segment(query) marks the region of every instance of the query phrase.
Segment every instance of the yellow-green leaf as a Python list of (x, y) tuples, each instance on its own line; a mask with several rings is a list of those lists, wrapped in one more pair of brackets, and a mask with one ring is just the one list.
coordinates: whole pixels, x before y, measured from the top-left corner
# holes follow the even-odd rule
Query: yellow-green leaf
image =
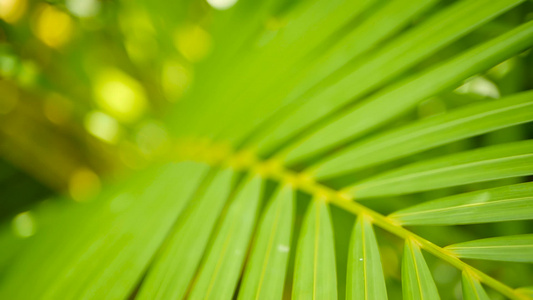
[(309, 134), (303, 139), (293, 142), (285, 157), (286, 162), (292, 163), (309, 158), (341, 145), (374, 129), (395, 117), (406, 112), (419, 102), (435, 94), (458, 84), (463, 80), (484, 70), (499, 62), (519, 53), (533, 45), (533, 21), (530, 21), (496, 38), (478, 46), (442, 64), (399, 82), (373, 95), (357, 105), (342, 112)]
[(463, 271), (462, 276), (462, 283), (463, 299), (466, 300), (490, 300), (490, 299), (483, 288), (479, 281), (466, 271)]
[(457, 140), (533, 120), (533, 92), (525, 92), (495, 101), (490, 101), (458, 109), (446, 114), (422, 120), (401, 128), (388, 131), (358, 143), (328, 157), (317, 166), (311, 168), (313, 173), (318, 179), (322, 179), (336, 176), (416, 153)]
[(197, 195), (191, 202), (191, 207), (181, 216), (175, 229), (168, 238), (165, 246), (152, 265), (137, 297), (139, 299), (180, 299), (184, 296), (197, 269), (216, 222), (228, 197), (231, 187), (231, 181), (233, 173), (229, 168), (220, 171), (204, 183), (203, 191)]
[[(390, 22), (395, 22), (399, 15), (393, 10), (390, 15), (381, 15), (382, 20), (387, 20), (386, 25), (379, 22), (363, 22), (361, 26), (365, 33), (357, 35), (360, 29), (356, 27), (353, 32), (357, 33), (339, 45), (335, 47), (338, 51), (325, 53), (326, 57), (316, 62), (320, 65), (314, 67), (322, 72), (336, 70), (338, 61), (345, 67), (351, 67), (339, 76), (326, 76), (331, 74), (314, 74), (311, 70), (300, 85), (295, 88), (290, 96), (300, 95), (309, 89), (300, 87), (312, 86), (314, 82), (321, 82), (302, 97), (286, 100), (294, 103), (277, 114), (267, 123), (258, 147), (263, 151), (269, 152), (292, 139), (316, 124), (317, 120), (323, 120), (327, 116), (332, 114), (344, 105), (361, 99), (365, 95), (378, 88), (437, 51), (493, 18), (522, 2), (521, 0), (499, 1), (473, 0), (469, 1), (459, 1), (431, 16), (426, 20), (378, 48), (366, 48), (380, 37), (375, 31), (383, 32), (381, 27), (386, 28)], [(359, 53), (359, 49), (373, 50), (369, 54), (358, 58), (357, 64), (350, 65), (344, 57), (344, 51), (348, 49), (349, 60)], [(426, 6), (429, 3), (417, 3), (409, 0), (407, 6), (413, 5)], [(348, 44), (343, 49), (343, 43)]]
[(193, 288), (189, 297), (192, 299), (231, 299), (234, 293), (244, 262), (255, 223), (262, 190), (262, 180), (258, 175), (247, 178), (241, 185), (226, 214), (218, 232), (214, 238), (215, 239), (200, 270)]
[(305, 300), (309, 299), (326, 300), (337, 299), (337, 280), (333, 231), (330, 214), (327, 204), (321, 198), (314, 198), (308, 208), (300, 234), (296, 256), (292, 297), (295, 299), (300, 299)]
[(482, 239), (447, 246), (446, 249), (461, 258), (502, 261), (520, 262), (533, 263), (533, 234), (526, 234), (522, 235), (508, 236)]
[(413, 240), (407, 240), (405, 243), (402, 265), (402, 287), (404, 300), (436, 300), (440, 299), (437, 288), (427, 264), (419, 247)]
[(348, 260), (346, 299), (364, 299), (387, 300), (387, 293), (381, 260), (380, 253), (374, 231), (371, 222), (364, 216), (360, 216), (357, 221), (353, 230)]
[(525, 183), (500, 187), (456, 195), (451, 196), (427, 202), (395, 212), (389, 216), (403, 225), (444, 225), (467, 224), (533, 219), (533, 182)]
[(411, 193), (447, 187), (485, 181), (533, 174), (533, 140), (527, 140), (518, 142), (499, 145), (473, 150), (412, 164), (368, 179), (349, 187), (347, 191), (357, 198), (366, 198)]
[[(106, 190), (102, 195), (85, 205), (70, 203), (64, 206), (52, 206), (58, 211), (44, 211), (42, 218), (48, 218), (46, 226), (29, 241), (24, 250), (16, 256), (17, 268), (13, 268), (6, 272), (0, 293), (0, 299), (125, 299), (133, 289), (168, 233), (176, 219), (195, 191), (208, 169), (206, 165), (193, 162), (180, 162), (140, 172), (134, 177)], [(33, 282), (29, 289), (28, 282)]]
[(291, 243), (294, 209), (294, 190), (289, 186), (285, 186), (280, 188), (269, 204), (264, 213), (249, 260), (241, 287), (239, 291), (239, 299), (282, 299), (284, 286)]

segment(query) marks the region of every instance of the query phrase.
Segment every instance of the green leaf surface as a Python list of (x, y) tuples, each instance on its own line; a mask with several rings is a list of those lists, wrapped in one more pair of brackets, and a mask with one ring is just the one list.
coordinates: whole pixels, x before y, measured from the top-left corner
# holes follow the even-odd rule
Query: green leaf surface
[[(278, 107), (282, 99), (276, 98), (270, 98), (266, 101), (249, 101), (249, 99), (263, 97), (265, 93), (270, 94), (272, 85), (277, 86), (282, 79), (293, 74), (292, 70), (298, 70), (308, 63), (308, 59), (314, 57), (317, 48), (322, 48), (324, 43), (328, 43), (329, 39), (346, 26), (376, 0), (353, 1), (331, 0), (320, 0), (311, 2), (303, 1), (285, 17), (290, 19), (289, 23), (276, 30), (275, 34), (267, 28), (262, 34), (266, 36), (272, 36), (266, 41), (256, 41), (262, 46), (240, 54), (240, 59), (231, 61), (236, 65), (224, 69), (223, 77), (229, 80), (224, 89), (218, 90), (216, 94), (208, 94), (208, 98), (214, 99), (216, 105), (211, 105), (207, 111), (200, 115), (201, 120), (194, 120), (202, 126), (202, 133), (214, 134), (220, 138), (234, 142), (233, 138), (235, 134), (247, 132), (249, 125), (266, 116), (268, 112)], [(232, 102), (232, 110), (226, 109), (227, 100)], [(225, 109), (225, 114), (218, 113)], [(434, 1), (432, 0), (416, 0), (420, 1)], [(219, 126), (226, 123), (228, 126)], [(212, 89), (206, 89), (208, 93)], [(215, 128), (212, 124), (218, 124)]]
[[(30, 240), (24, 251), (17, 256), (17, 268), (10, 269), (0, 289), (0, 299), (117, 299), (126, 298), (131, 292), (176, 219), (198, 186), (207, 169), (207, 165), (191, 162), (182, 162), (141, 172), (138, 176), (107, 191), (81, 210), (72, 202), (44, 228)], [(32, 282), (32, 288), (27, 288), (28, 282)]]
[(333, 231), (329, 209), (326, 203), (319, 198), (315, 198), (308, 208), (300, 234), (296, 255), (292, 296), (293, 299), (337, 299), (337, 280)]
[(282, 299), (289, 255), (290, 251), (294, 213), (294, 190), (289, 186), (285, 186), (280, 188), (269, 204), (264, 213), (250, 257), (239, 293), (239, 299)]
[(149, 271), (136, 299), (181, 299), (185, 294), (189, 285), (195, 274), (217, 220), (230, 193), (233, 170), (225, 169), (217, 172), (213, 178), (209, 178), (203, 184), (203, 191), (197, 195), (191, 202), (191, 206), (179, 219), (175, 230), (170, 234), (162, 251), (157, 257)]
[(398, 211), (388, 216), (403, 225), (446, 225), (469, 224), (518, 220), (526, 220), (533, 219), (533, 182), (525, 183), (466, 193), (447, 197), (431, 201)]
[[(399, 31), (416, 16), (422, 11), (426, 10), (434, 4), (434, 0), (419, 0), (406, 2), (399, 0), (386, 2), (376, 5), (374, 0), (362, 2), (357, 6), (360, 11), (373, 4), (380, 7), (366, 17), (361, 15), (361, 24), (354, 25), (347, 34), (343, 36), (329, 48), (321, 53), (316, 60), (297, 71), (298, 76), (287, 76), (280, 85), (286, 88), (273, 95), (282, 98), (284, 104), (293, 104), (286, 107), (285, 113), (295, 109), (300, 104), (305, 106), (310, 95), (316, 90), (322, 88), (324, 84), (330, 84), (341, 76), (334, 72), (356, 58), (373, 48), (381, 41)], [(278, 119), (282, 116), (278, 112), (272, 119)], [(268, 97), (272, 97), (272, 93), (267, 93)], [(380, 22), (386, 18), (388, 22)], [(256, 139), (262, 134), (251, 138)], [(329, 76), (335, 73), (336, 76)], [(302, 103), (305, 98), (306, 102)]]
[(487, 147), (450, 155), (409, 165), (368, 179), (344, 189), (356, 198), (367, 198), (411, 193), (471, 183), (533, 174), (533, 140), (527, 140), (518, 142)]
[(326, 125), (308, 135), (304, 139), (292, 144), (283, 158), (289, 164), (321, 153), (361, 135), (408, 111), (421, 101), (437, 93), (453, 87), (463, 80), (484, 70), (530, 47), (533, 43), (533, 20), (520, 26), (494, 39), (473, 48), (439, 65), (403, 80), (384, 89), (351, 108), (345, 110), (334, 118)]
[(482, 239), (447, 246), (446, 249), (461, 258), (502, 261), (519, 262), (533, 263), (533, 234), (526, 234), (522, 235), (508, 236)]
[[(324, 80), (328, 83), (333, 83), (344, 75), (345, 71), (338, 74), (334, 72), (351, 63), (366, 52), (373, 48), (381, 41), (387, 38), (401, 30), (421, 13), (432, 7), (438, 1), (432, 0), (415, 0), (407, 2), (400, 0), (394, 0), (378, 4), (379, 7), (362, 20), (361, 24), (356, 24), (350, 32), (343, 36), (333, 45), (323, 53), (317, 61), (313, 62), (313, 67), (309, 70), (305, 70), (304, 78), (296, 78), (300, 80), (299, 84), (288, 96), (284, 101), (288, 103), (292, 102), (302, 96), (312, 95), (312, 91), (303, 95), (298, 91), (309, 91), (309, 89), (324, 88), (324, 85), (320, 81)], [(388, 22), (381, 22), (386, 19)]]
[(364, 299), (387, 300), (387, 292), (381, 260), (380, 253), (374, 231), (370, 220), (362, 216), (357, 219), (351, 238), (351, 243), (348, 260), (347, 281), (347, 286), (346, 299)]
[(192, 299), (229, 299), (233, 296), (244, 262), (257, 216), (257, 211), (262, 193), (262, 179), (257, 175), (253, 177), (249, 177), (242, 183), (225, 216), (216, 235), (213, 243), (197, 276), (196, 281), (192, 289), (189, 297)]
[(463, 299), (466, 300), (490, 300), (490, 299), (483, 288), (479, 281), (473, 277), (469, 273), (464, 271), (462, 274), (462, 283)]
[(405, 243), (404, 252), (402, 262), (402, 282), (403, 298), (407, 300), (436, 300), (440, 299), (436, 285), (421, 251), (418, 245), (413, 240), (407, 240)]
[[(267, 124), (260, 139), (256, 136), (252, 138), (262, 152), (269, 152), (283, 143), (288, 142), (311, 125), (345, 105), (358, 99), (395, 77), (450, 43), (521, 2), (521, 0), (499, 1), (471, 0), (473, 1), (460, 1), (433, 15), (410, 30), (377, 49), (367, 57), (360, 58), (349, 71), (325, 80), (320, 77), (327, 84), (302, 95), (302, 89), (306, 92), (308, 86), (312, 86), (315, 81), (311, 78), (304, 78), (286, 101), (294, 103), (278, 112)], [(355, 28), (353, 35), (344, 41), (328, 52), (326, 57), (318, 61), (314, 69), (323, 71), (336, 69), (337, 63), (346, 63), (344, 51), (349, 50), (351, 59), (380, 35), (369, 37), (365, 34), (358, 36), (359, 29)], [(381, 27), (386, 28), (390, 22), (398, 21), (397, 12), (392, 12), (385, 9), (379, 13), (388, 12), (392, 14), (381, 14), (381, 20), (387, 20), (386, 25), (381, 22), (365, 22), (360, 25), (369, 29), (365, 31), (375, 34), (375, 27), (379, 26), (378, 32), (382, 31)], [(312, 70), (307, 77), (322, 76), (327, 74), (315, 74)], [(410, 0), (406, 7), (417, 3)], [(302, 97), (293, 96), (295, 92)], [(396, 5), (391, 2), (390, 6)], [(422, 6), (429, 4), (425, 2)]]
[(392, 130), (355, 144), (327, 158), (317, 166), (311, 167), (312, 173), (319, 180), (340, 175), (423, 151), (438, 146), (458, 140), (533, 120), (533, 92), (525, 92), (498, 100), (485, 102), (456, 110), (446, 114), (422, 120), (401, 128)]

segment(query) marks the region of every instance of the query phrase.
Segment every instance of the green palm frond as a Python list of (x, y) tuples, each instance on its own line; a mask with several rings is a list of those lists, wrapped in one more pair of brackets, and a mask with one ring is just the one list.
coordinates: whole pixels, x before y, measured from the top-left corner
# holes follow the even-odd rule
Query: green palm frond
[[(143, 85), (112, 82), (101, 90), (134, 91), (133, 101), (150, 97), (153, 102), (141, 117), (120, 121), (120, 105), (114, 112), (106, 110), (107, 122), (121, 121), (125, 148), (138, 141), (143, 158), (135, 161), (127, 175), (105, 181), (101, 192), (78, 203), (61, 196), (32, 205), (30, 223), (39, 225), (34, 234), (21, 238), (6, 221), (0, 224), (0, 299), (399, 299), (533, 299), (528, 276), (533, 276), (533, 182), (533, 143), (530, 124), (533, 119), (533, 93), (530, 84), (517, 84), (518, 79), (525, 81), (533, 40), (532, 2), (516, 0), (373, 0), (355, 1), (333, 0), (240, 0), (227, 10), (216, 10), (199, 0), (179, 1), (175, 4), (140, 0), (117, 4), (114, 22), (140, 26), (146, 21), (148, 36), (132, 38), (126, 27), (121, 29), (131, 40), (118, 41), (119, 63)], [(513, 70), (514, 82), (495, 99), (486, 96), (486, 85), (473, 92), (460, 92), (477, 79), (503, 84), (489, 75), (511, 61), (526, 67)], [(43, 68), (33, 90), (84, 97)], [(188, 80), (184, 88), (165, 93), (159, 69)], [(0, 127), (6, 145), (25, 146), (29, 140)], [(85, 53), (81, 41), (77, 48), (64, 48), (56, 57)], [(149, 48), (150, 35), (161, 51), (143, 60)], [(0, 55), (0, 76), (8, 78), (8, 61)], [(10, 73), (10, 84), (23, 86), (24, 76)], [(131, 162), (116, 145), (108, 148), (126, 163)], [(166, 98), (176, 101), (157, 110), (156, 99)], [(138, 16), (139, 24), (127, 23), (121, 14)], [(144, 135), (127, 136), (137, 126), (148, 130)], [(88, 28), (103, 26), (81, 18), (79, 22)], [(93, 109), (74, 103), (77, 114)], [(66, 73), (79, 67), (69, 64), (60, 67)], [(140, 40), (143, 46), (132, 53), (131, 45)], [(523, 278), (510, 279), (515, 267)], [(422, 113), (425, 104), (437, 112)], [(161, 143), (141, 143), (143, 137)]]

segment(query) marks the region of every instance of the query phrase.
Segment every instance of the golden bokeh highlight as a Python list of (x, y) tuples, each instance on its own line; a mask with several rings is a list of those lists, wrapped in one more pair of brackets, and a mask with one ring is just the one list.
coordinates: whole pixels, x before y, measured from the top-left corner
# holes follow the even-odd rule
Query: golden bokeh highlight
[(101, 182), (99, 176), (95, 172), (88, 168), (84, 167), (80, 167), (73, 172), (70, 178), (68, 187), (70, 196), (72, 197), (72, 199), (78, 202), (84, 202), (90, 199), (98, 194), (101, 188)]
[(43, 4), (37, 14), (34, 26), (34, 33), (41, 41), (50, 47), (55, 48), (60, 48), (66, 44), (71, 38), (73, 31), (74, 24), (72, 18), (66, 13), (51, 5)]
[(0, 0), (0, 18), (9, 23), (15, 23), (23, 16), (26, 11), (27, 7), (27, 0)]
[(120, 70), (111, 68), (102, 71), (96, 78), (94, 89), (96, 102), (103, 111), (123, 122), (132, 122), (138, 120), (146, 111), (148, 105), (144, 88), (138, 81)]
[(84, 125), (87, 131), (94, 136), (106, 142), (113, 144), (117, 142), (120, 134), (120, 126), (116, 119), (102, 112), (98, 111), (93, 111), (86, 115), (84, 122)]

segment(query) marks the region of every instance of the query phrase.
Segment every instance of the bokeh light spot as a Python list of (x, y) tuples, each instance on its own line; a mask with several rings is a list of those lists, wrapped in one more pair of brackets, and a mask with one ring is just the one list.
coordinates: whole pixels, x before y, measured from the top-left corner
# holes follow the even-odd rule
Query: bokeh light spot
[(30, 61), (23, 61), (20, 65), (20, 67), (18, 71), (17, 78), (18, 82), (23, 86), (27, 87), (31, 87), (34, 86), (37, 80), (38, 76), (38, 68), (36, 64), (34, 62)]
[(128, 122), (137, 121), (146, 110), (147, 102), (144, 89), (141, 84), (127, 74), (115, 69), (108, 69), (99, 74), (96, 80), (95, 89), (97, 104), (106, 112), (121, 121)]
[(238, 0), (207, 0), (207, 3), (214, 8), (220, 10), (224, 10), (229, 8), (235, 5), (237, 1)]
[(2, 19), (9, 23), (14, 23), (18, 21), (24, 14), (26, 10), (27, 6), (27, 0), (0, 0), (0, 19)]
[(182, 96), (191, 83), (192, 77), (191, 71), (178, 62), (172, 61), (167, 61), (163, 66), (162, 70), (161, 81), (162, 86), (168, 97), (169, 101), (174, 101), (178, 98)]
[(119, 16), (119, 23), (124, 36), (124, 45), (129, 57), (137, 64), (148, 64), (153, 63), (153, 59), (157, 56), (161, 54), (156, 36), (156, 31), (153, 26), (150, 16), (141, 10), (135, 9), (131, 9), (123, 11)]
[(86, 130), (94, 136), (100, 139), (109, 143), (116, 143), (118, 139), (120, 131), (119, 123), (112, 117), (102, 112), (98, 111), (93, 111), (88, 114), (85, 119), (84, 123)]
[(96, 0), (67, 0), (66, 5), (67, 9), (74, 15), (84, 18), (92, 17), (98, 14), (100, 10), (100, 2)]
[(190, 25), (181, 28), (177, 30), (174, 38), (175, 46), (186, 59), (192, 62), (196, 62), (200, 61), (206, 57), (209, 53), (211, 49), (212, 43), (211, 37), (209, 33), (205, 31), (202, 27), (195, 25)]
[(100, 190), (101, 186), (100, 179), (98, 175), (91, 170), (85, 167), (80, 167), (73, 172), (70, 178), (69, 183), (69, 192), (74, 201), (83, 202), (88, 200), (98, 194)]
[(37, 37), (45, 44), (53, 48), (59, 48), (66, 44), (70, 40), (73, 29), (73, 21), (69, 15), (51, 5), (45, 5), (38, 14), (37, 16), (34, 30)]
[(36, 223), (34, 218), (31, 212), (27, 211), (18, 214), (13, 218), (12, 223), (12, 228), (14, 232), (18, 237), (25, 238), (29, 237), (35, 234), (36, 228)]
[(13, 78), (15, 75), (17, 71), (19, 66), (19, 62), (15, 56), (9, 55), (4, 55), (0, 54), (0, 75), (5, 78)]
[(480, 76), (475, 76), (467, 81), (461, 86), (454, 91), (460, 94), (472, 94), (477, 95), (482, 97), (495, 98), (500, 98), (500, 92), (497, 86), (491, 81), (484, 77)]

